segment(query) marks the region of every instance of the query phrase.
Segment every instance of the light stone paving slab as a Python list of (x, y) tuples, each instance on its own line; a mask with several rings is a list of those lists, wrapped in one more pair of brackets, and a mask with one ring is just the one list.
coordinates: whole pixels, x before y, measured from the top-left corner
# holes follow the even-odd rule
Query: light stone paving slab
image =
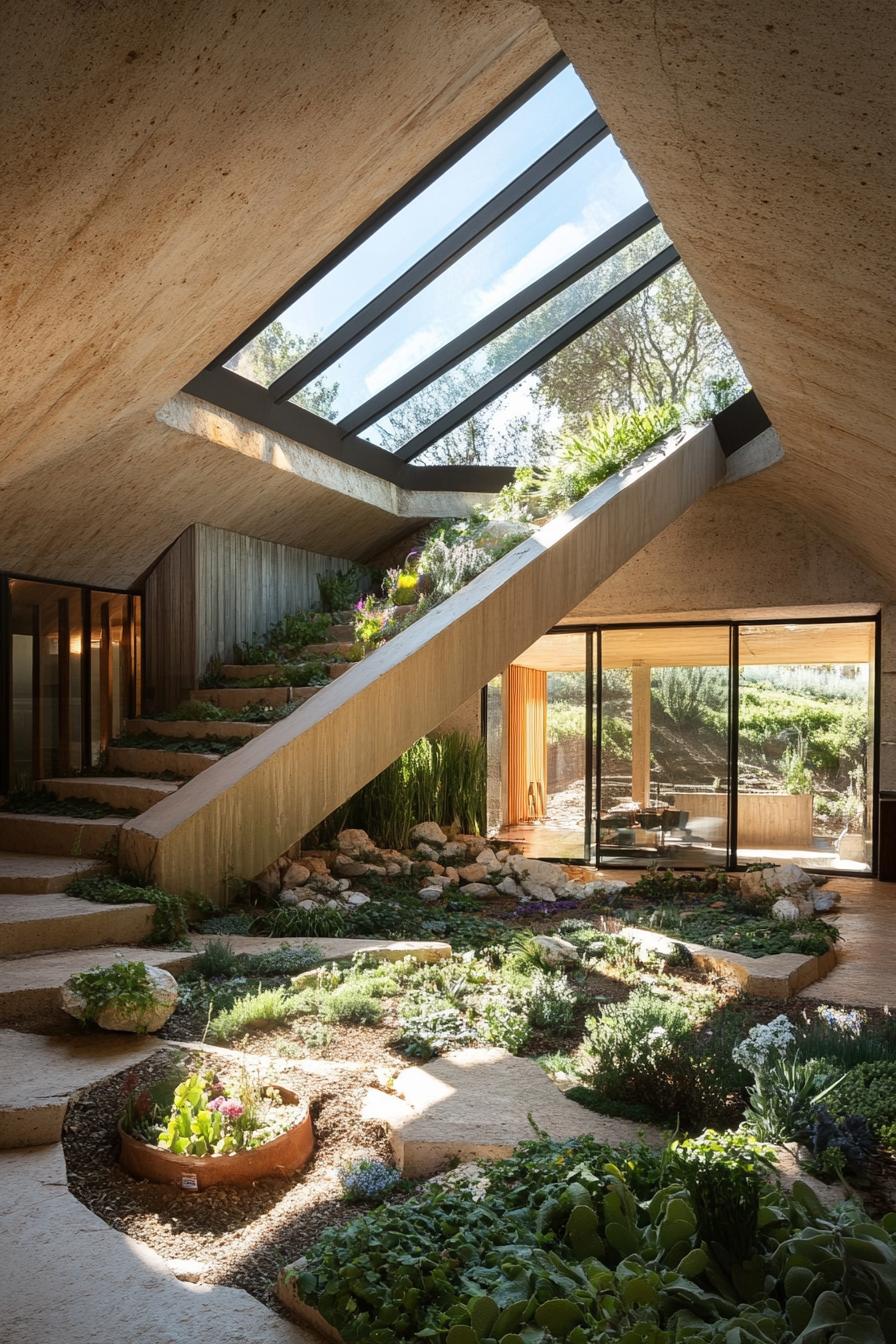
[(510, 1055), (501, 1049), (471, 1048), (449, 1053), (424, 1065), (407, 1068), (396, 1077), (392, 1093), (369, 1089), (363, 1114), (365, 1119), (377, 1121), (386, 1126), (397, 1162), (404, 1175), (417, 1178), (431, 1175), (455, 1159), (464, 1161), (508, 1156), (520, 1142), (535, 1137), (534, 1124), (558, 1140), (587, 1135), (610, 1145), (642, 1141), (660, 1147), (664, 1141), (660, 1129), (624, 1119), (599, 1115), (568, 1099), (533, 1060)]
[(0, 957), (93, 947), (105, 943), (138, 943), (151, 932), (156, 908), (147, 903), (117, 905), (88, 901), (58, 893), (31, 893), (27, 894), (6, 894), (0, 903)]
[(174, 972), (187, 969), (196, 955), (190, 951), (176, 951), (138, 946), (112, 945), (18, 957), (0, 961), (0, 1022), (17, 1024), (28, 1021), (71, 1026), (71, 1022), (60, 1008), (60, 990), (65, 981), (73, 974), (100, 966), (106, 967), (121, 961), (139, 961)]
[(69, 1098), (77, 1091), (140, 1063), (161, 1048), (156, 1038), (95, 1033), (77, 1036), (65, 1035), (46, 1036), (0, 1029), (0, 1149), (29, 1147), (59, 1142)]
[(78, 1202), (68, 1189), (61, 1145), (0, 1154), (0, 1266), (0, 1318), (3, 1338), (13, 1344), (185, 1344), (211, 1338), (218, 1344), (316, 1344), (320, 1337), (300, 1325), (284, 1320), (241, 1289), (179, 1281), (165, 1260), (144, 1245), (113, 1229)]

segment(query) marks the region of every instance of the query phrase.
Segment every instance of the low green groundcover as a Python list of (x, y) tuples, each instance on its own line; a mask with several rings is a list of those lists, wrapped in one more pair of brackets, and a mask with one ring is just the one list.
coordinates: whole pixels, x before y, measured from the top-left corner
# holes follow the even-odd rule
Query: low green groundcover
[(319, 1310), (347, 1341), (380, 1344), (421, 1338), (447, 1344), (536, 1344), (562, 1340), (578, 1344), (888, 1344), (896, 1339), (896, 1214), (873, 1223), (852, 1203), (828, 1213), (800, 1182), (789, 1196), (765, 1182), (761, 1172), (765, 1157), (756, 1141), (709, 1134), (660, 1155), (643, 1148), (613, 1151), (586, 1138), (557, 1143), (544, 1138), (521, 1145), (512, 1157), (468, 1175), (450, 1175), (398, 1206), (383, 1205), (344, 1226), (329, 1228), (290, 1276), (299, 1295)]

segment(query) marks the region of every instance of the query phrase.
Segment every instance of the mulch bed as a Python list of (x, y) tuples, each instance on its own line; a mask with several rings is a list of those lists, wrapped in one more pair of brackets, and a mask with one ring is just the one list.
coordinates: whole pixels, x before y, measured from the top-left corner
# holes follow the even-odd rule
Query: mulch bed
[[(81, 1095), (69, 1108), (63, 1139), (70, 1189), (77, 1198), (112, 1227), (144, 1243), (166, 1259), (202, 1262), (201, 1282), (241, 1287), (270, 1307), (281, 1310), (273, 1292), (281, 1266), (298, 1258), (326, 1227), (350, 1221), (366, 1206), (344, 1203), (336, 1170), (345, 1163), (364, 1155), (391, 1160), (390, 1148), (379, 1126), (361, 1120), (361, 1109), (367, 1086), (376, 1081), (371, 1069), (331, 1071), (321, 1077), (310, 1077), (283, 1060), (271, 1068), (272, 1077), (288, 1085), (310, 1104), (318, 1147), (309, 1166), (287, 1179), (269, 1178), (244, 1188), (217, 1186), (196, 1194), (133, 1179), (117, 1165), (117, 1125), (126, 1093), (132, 1086), (166, 1075), (172, 1068), (172, 1056), (165, 1050), (137, 1070), (115, 1076)], [(237, 1065), (221, 1056), (208, 1054), (203, 1060), (222, 1072)], [(255, 1038), (253, 1048), (264, 1046), (264, 1038)]]

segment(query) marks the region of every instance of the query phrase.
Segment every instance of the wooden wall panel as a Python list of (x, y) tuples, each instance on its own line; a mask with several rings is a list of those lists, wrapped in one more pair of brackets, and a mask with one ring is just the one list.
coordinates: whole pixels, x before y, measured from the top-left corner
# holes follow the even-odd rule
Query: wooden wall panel
[(189, 527), (165, 554), (146, 579), (147, 702), (155, 710), (173, 708), (195, 685), (213, 656), (230, 659), (234, 643), (249, 640), (289, 612), (316, 605), (319, 599), (317, 575), (344, 569), (352, 562), (200, 524)]
[(545, 671), (512, 663), (504, 673), (503, 690), (503, 719), (507, 741), (506, 758), (505, 825), (543, 819), (546, 813), (548, 752), (547, 743), (547, 675)]

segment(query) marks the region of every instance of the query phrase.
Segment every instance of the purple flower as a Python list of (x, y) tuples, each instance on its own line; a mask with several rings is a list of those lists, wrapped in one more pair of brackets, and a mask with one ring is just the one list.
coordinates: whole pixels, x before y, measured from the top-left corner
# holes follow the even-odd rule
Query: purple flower
[(212, 1099), (209, 1103), (209, 1110), (220, 1112), (226, 1119), (233, 1119), (237, 1118), (243, 1114), (243, 1107), (239, 1100), (219, 1096)]

